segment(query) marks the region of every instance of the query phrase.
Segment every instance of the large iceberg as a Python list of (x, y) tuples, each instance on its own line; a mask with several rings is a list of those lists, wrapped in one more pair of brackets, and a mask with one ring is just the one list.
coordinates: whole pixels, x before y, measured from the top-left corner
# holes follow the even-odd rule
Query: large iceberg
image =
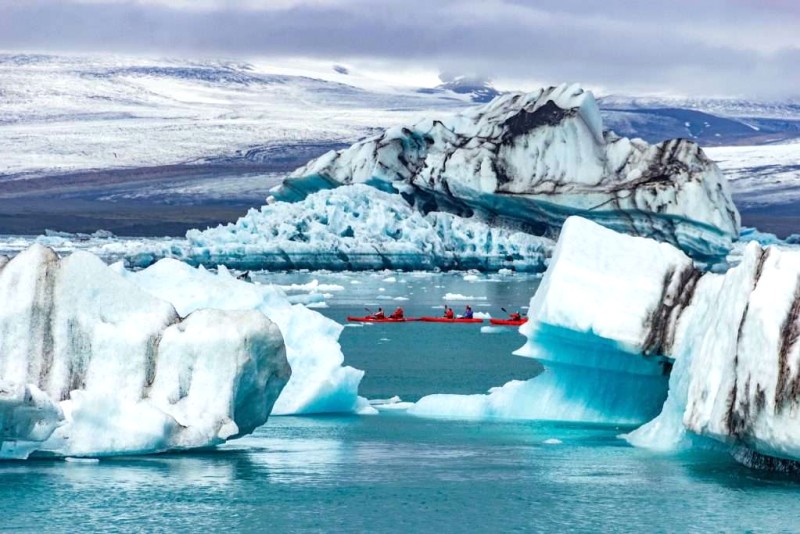
[(468, 216), (476, 212), (492, 218), (501, 218), (519, 224), (533, 233), (555, 235), (568, 216), (577, 214), (623, 232), (651, 237), (676, 245), (694, 257), (705, 260), (723, 258), (738, 235), (740, 222), (725, 179), (715, 164), (690, 140), (673, 140), (651, 145), (641, 140), (622, 138), (603, 130), (600, 113), (592, 94), (576, 86), (562, 85), (527, 94), (517, 93), (503, 94), (485, 105), (449, 118), (423, 120), (411, 126), (393, 128), (338, 152), (330, 152), (297, 170), (272, 192), (278, 200), (299, 200), (312, 192), (355, 183), (365, 183), (380, 189), (398, 192), (425, 212), (448, 211)]
[(542, 271), (553, 244), (551, 240), (517, 231), (491, 226), (480, 220), (462, 218), (448, 213), (436, 212), (422, 215), (399, 197), (361, 184), (343, 188), (316, 192), (297, 203), (277, 202), (250, 211), (236, 222), (203, 231), (191, 230), (187, 233), (191, 261), (206, 264), (222, 263), (240, 268), (322, 268), (342, 270), (410, 269), (468, 269), (497, 270), (509, 267), (519, 271)]
[[(538, 358), (550, 367), (567, 365), (621, 372), (629, 383), (671, 371), (668, 396), (659, 416), (626, 437), (632, 444), (659, 449), (672, 449), (693, 442), (700, 436), (766, 456), (800, 460), (800, 282), (800, 250), (748, 243), (738, 265), (721, 274), (699, 272), (687, 255), (665, 243), (619, 234), (584, 219), (570, 218), (565, 225), (546, 276), (531, 303), (531, 321), (520, 329), (530, 338), (520, 353)], [(581, 389), (586, 382), (577, 381), (571, 387)], [(629, 402), (641, 402), (640, 396)]]
[(143, 453), (211, 446), (249, 433), (264, 422), (291, 373), (286, 358), (283, 339), (278, 327), (258, 311), (223, 311), (203, 308), (182, 318), (170, 303), (145, 293), (94, 256), (81, 251), (61, 260), (51, 249), (35, 245), (0, 266), (0, 412), (0, 458), (27, 458), (31, 453), (61, 456), (90, 456)]
[[(349, 187), (317, 192), (297, 203), (275, 202), (250, 211), (236, 222), (204, 230), (189, 230), (185, 239), (173, 238), (120, 238), (103, 234), (79, 235), (51, 232), (34, 240), (64, 254), (84, 249), (110, 262), (123, 261), (127, 267), (144, 268), (163, 258), (171, 257), (190, 264), (214, 267), (218, 265), (247, 270), (323, 269), (336, 270), (367, 270), (400, 269), (412, 270), (459, 269), (543, 271), (554, 244), (552, 240), (512, 229), (495, 226), (477, 218), (464, 218), (440, 211), (423, 215), (397, 195), (389, 194), (361, 184)], [(0, 253), (13, 254), (30, 245), (33, 239), (21, 237), (0, 238)]]
[(127, 271), (118, 264), (114, 268), (131, 282), (149, 294), (170, 302), (181, 315), (193, 315), (198, 310), (209, 308), (224, 310), (255, 310), (263, 314), (278, 326), (283, 334), (287, 358), (292, 370), (292, 376), (275, 403), (272, 415), (323, 413), (374, 413), (365, 398), (358, 397), (358, 387), (365, 372), (342, 364), (344, 359), (338, 340), (343, 326), (300, 304), (292, 304), (281, 290), (273, 286), (247, 282), (236, 278), (222, 266), (217, 273), (194, 267), (173, 259), (164, 259), (139, 272)]
[[(665, 315), (680, 313), (685, 302), (672, 298), (699, 276), (688, 257), (670, 245), (629, 235), (620, 240), (606, 239), (606, 234), (617, 234), (585, 219), (574, 217), (567, 220), (547, 271), (530, 304), (529, 321), (519, 329), (529, 339), (516, 355), (538, 359), (546, 368), (542, 374), (527, 381), (515, 381), (493, 390), (487, 395), (435, 395), (423, 398), (409, 410), (410, 414), (429, 416), (518, 418), (634, 425), (644, 423), (657, 415), (667, 395), (667, 382), (671, 361), (665, 354), (666, 346), (672, 342), (672, 332), (663, 327)], [(666, 297), (673, 305), (664, 309), (659, 308)], [(626, 257), (630, 262), (617, 262)]]

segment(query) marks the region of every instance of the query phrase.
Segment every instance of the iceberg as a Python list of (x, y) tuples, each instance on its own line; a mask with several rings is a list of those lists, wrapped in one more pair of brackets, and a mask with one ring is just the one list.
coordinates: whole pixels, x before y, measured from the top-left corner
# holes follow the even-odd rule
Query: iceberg
[[(344, 359), (338, 340), (342, 326), (301, 304), (293, 304), (280, 288), (239, 280), (224, 267), (220, 267), (218, 273), (211, 272), (202, 267), (196, 268), (173, 259), (163, 259), (146, 269), (137, 272), (127, 271), (118, 263), (114, 267), (124, 278), (148, 294), (170, 302), (181, 316), (192, 315), (199, 310), (210, 308), (222, 310), (244, 310), (261, 313), (278, 326), (283, 335), (287, 358), (292, 370), (292, 375), (274, 405), (272, 415), (327, 413), (374, 413), (365, 399), (358, 396), (358, 387), (365, 372), (342, 364)], [(337, 289), (341, 286), (332, 286), (325, 289)]]
[(763, 247), (753, 241), (747, 245), (740, 264), (723, 274), (706, 273), (697, 284), (685, 313), (670, 327), (676, 334), (672, 353), (675, 363), (670, 380), (669, 396), (659, 417), (626, 437), (631, 444), (658, 449), (673, 449), (692, 444), (694, 436), (702, 436), (771, 457), (794, 460), (800, 460), (800, 362), (800, 347), (797, 342), (800, 330), (800, 251), (773, 246)]
[(275, 202), (250, 211), (236, 222), (203, 231), (191, 230), (187, 233), (192, 261), (206, 263), (222, 263), (244, 269), (297, 269), (370, 270), (393, 269), (418, 270), (447, 269), (470, 269), (493, 270), (512, 268), (519, 271), (542, 271), (553, 241), (517, 231), (490, 226), (478, 219), (468, 219), (441, 212), (421, 214), (398, 196), (380, 191), (362, 184), (356, 184), (344, 188), (315, 192), (299, 203)]
[(90, 253), (78, 252), (62, 259), (45, 247), (34, 245), (0, 267), (0, 432), (0, 458), (26, 458), (32, 454), (76, 457), (147, 453), (212, 446), (249, 433), (265, 421), (291, 373), (280, 329), (260, 312), (202, 309), (181, 317), (170, 303), (145, 293)]
[[(764, 247), (754, 240), (746, 245), (740, 263), (723, 273), (701, 272), (685, 254), (667, 243), (620, 234), (578, 217), (567, 220), (549, 268), (531, 303), (530, 321), (520, 328), (529, 340), (517, 354), (538, 358), (555, 376), (565, 367), (612, 372), (630, 387), (670, 375), (668, 393), (657, 416), (625, 437), (631, 444), (661, 450), (671, 450), (709, 439), (730, 447), (738, 458), (754, 458), (752, 454), (786, 460), (800, 460), (800, 269), (800, 250), (772, 245)], [(642, 388), (643, 396), (630, 397), (628, 404), (646, 403), (649, 409), (662, 393)], [(574, 394), (586, 388), (586, 376), (560, 384)]]
[[(664, 317), (681, 312), (685, 302), (676, 296), (699, 275), (688, 257), (670, 245), (639, 237), (623, 236), (585, 219), (573, 217), (566, 221), (548, 269), (530, 303), (528, 321), (519, 329), (529, 340), (514, 354), (537, 359), (546, 368), (541, 375), (526, 381), (513, 381), (484, 395), (435, 395), (422, 398), (408, 413), (427, 416), (534, 419), (604, 424), (639, 425), (655, 417), (666, 399), (671, 359), (665, 354), (674, 336), (666, 326)], [(672, 304), (661, 309), (665, 294)], [(630, 258), (630, 263), (618, 262), (618, 258)]]
[(505, 93), (487, 104), (444, 119), (424, 119), (409, 127), (395, 127), (337, 152), (332, 151), (298, 169), (271, 192), (276, 200), (297, 201), (316, 191), (360, 183), (401, 195), (424, 212), (443, 211), (468, 216), (476, 213), (493, 220), (507, 220), (539, 235), (556, 235), (568, 216), (579, 215), (621, 232), (650, 237), (676, 245), (695, 258), (707, 261), (723, 259), (739, 232), (740, 220), (727, 184), (719, 169), (693, 141), (673, 140), (651, 145), (641, 140), (623, 138), (603, 130), (599, 109), (592, 94), (575, 85), (563, 85), (528, 93)]
[[(524, 272), (543, 272), (554, 244), (552, 240), (509, 228), (494, 226), (476, 217), (464, 218), (448, 213), (436, 212), (423, 215), (397, 195), (389, 194), (361, 184), (349, 187), (318, 192), (297, 203), (275, 202), (250, 211), (234, 223), (203, 230), (189, 230), (185, 238), (118, 238), (102, 235), (79, 239), (65, 234), (41, 236), (34, 241), (51, 247), (63, 254), (85, 249), (109, 262), (123, 261), (130, 268), (145, 268), (164, 258), (174, 258), (193, 265), (222, 266), (245, 270), (327, 269), (332, 270), (397, 270), (478, 269), (484, 271), (514, 270)], [(12, 254), (31, 244), (31, 239), (12, 237), (0, 240), (0, 252)]]

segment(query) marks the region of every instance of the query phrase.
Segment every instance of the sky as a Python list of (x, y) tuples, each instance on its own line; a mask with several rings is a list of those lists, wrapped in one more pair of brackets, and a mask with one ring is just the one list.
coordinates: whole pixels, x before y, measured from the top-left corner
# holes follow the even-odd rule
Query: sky
[(523, 89), (563, 82), (578, 82), (603, 94), (714, 96), (736, 96), (775, 99), (800, 96), (800, 0), (546, 0), (534, 1), (512, 0), (0, 0), (0, 49), (8, 51), (62, 53), (112, 53), (164, 57), (192, 57), (236, 59), (273, 59), (304, 58), (403, 76), (410, 82), (428, 83), (439, 72), (489, 77), (502, 89)]

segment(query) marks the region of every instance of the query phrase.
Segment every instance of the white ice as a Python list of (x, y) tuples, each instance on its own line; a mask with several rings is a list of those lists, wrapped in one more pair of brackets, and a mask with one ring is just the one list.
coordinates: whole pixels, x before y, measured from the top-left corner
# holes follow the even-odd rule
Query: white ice
[(0, 331), (0, 446), (0, 457), (24, 458), (32, 453), (62, 456), (95, 456), (157, 452), (211, 446), (251, 432), (264, 422), (290, 374), (281, 333), (276, 325), (259, 312), (204, 309), (181, 317), (169, 302), (146, 293), (93, 256), (81, 251), (61, 260), (52, 250), (34, 244), (0, 268)]
[(429, 118), (404, 128), (396, 127), (337, 152), (329, 152), (299, 169), (272, 191), (276, 198), (297, 200), (312, 192), (344, 184), (365, 183), (381, 189), (398, 192), (429, 209), (456, 207), (544, 227), (555, 235), (567, 216), (580, 214), (615, 229), (674, 243), (698, 258), (724, 257), (739, 233), (739, 216), (720, 170), (693, 141), (673, 140), (651, 146), (640, 139), (626, 139), (603, 131), (600, 112), (592, 94), (575, 85), (562, 85), (527, 93), (507, 93), (484, 105), (451, 117)]
[[(358, 396), (358, 387), (364, 372), (342, 364), (344, 359), (338, 340), (343, 326), (300, 304), (292, 304), (279, 288), (239, 280), (222, 267), (215, 273), (171, 259), (165, 259), (148, 268), (137, 272), (127, 271), (118, 267), (125, 277), (147, 292), (171, 302), (182, 316), (207, 307), (229, 310), (256, 310), (268, 317), (281, 329), (286, 346), (286, 356), (292, 369), (292, 376), (275, 404), (272, 414), (277, 415), (320, 413), (354, 413), (371, 411), (366, 400)], [(321, 287), (313, 282), (308, 287)]]

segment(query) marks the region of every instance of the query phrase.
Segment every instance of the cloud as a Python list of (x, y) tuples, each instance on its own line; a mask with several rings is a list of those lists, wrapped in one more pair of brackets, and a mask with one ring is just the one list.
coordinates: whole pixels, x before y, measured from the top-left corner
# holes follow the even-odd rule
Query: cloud
[(609, 91), (779, 97), (800, 95), (800, 75), (795, 67), (800, 56), (796, 34), (800, 8), (788, 0), (722, 0), (654, 2), (631, 2), (627, 0), (541, 0), (533, 3), (517, 0), (269, 0), (174, 0), (0, 0), (0, 48), (19, 50), (122, 52), (167, 55), (208, 55), (252, 57), (299, 56), (349, 62), (382, 62), (398, 69), (423, 67), (453, 73), (481, 74), (519, 84), (577, 81)]

